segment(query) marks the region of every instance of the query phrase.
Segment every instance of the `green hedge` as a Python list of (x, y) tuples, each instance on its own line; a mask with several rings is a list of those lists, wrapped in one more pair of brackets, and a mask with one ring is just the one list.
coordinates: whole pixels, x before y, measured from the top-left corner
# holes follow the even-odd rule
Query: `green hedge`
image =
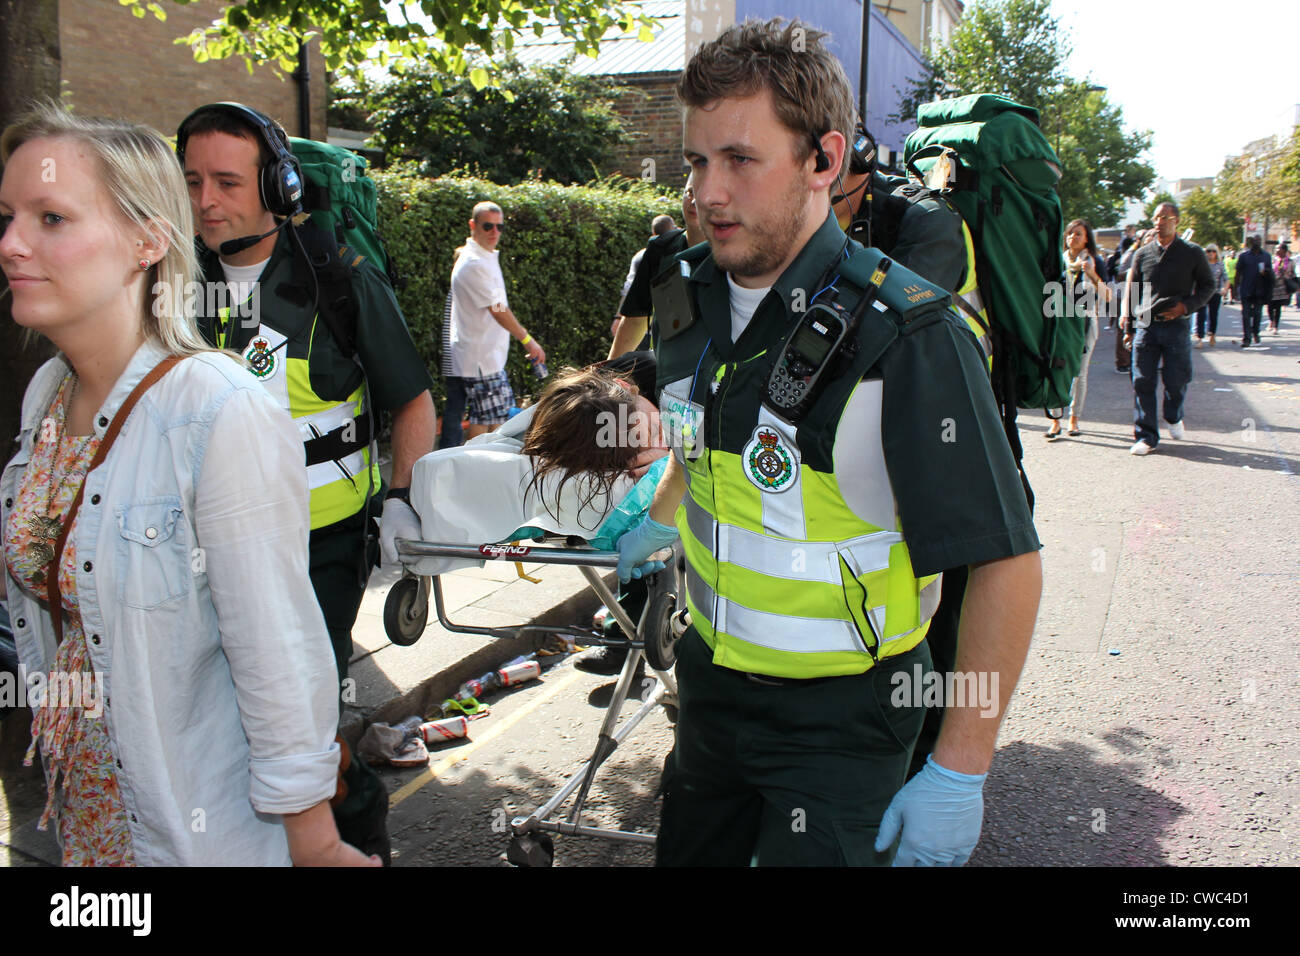
[[(476, 178), (422, 179), (397, 170), (373, 173), (378, 187), (381, 230), (388, 249), (407, 285), (397, 294), (415, 343), (434, 375), (436, 406), (444, 407), (445, 387), (439, 372), (444, 301), (449, 287), (454, 251), (466, 241), (470, 211), (477, 202), (489, 199), (502, 207), (506, 228), (498, 249), (512, 312), (547, 351), (547, 364), (553, 372), (565, 365), (581, 366), (604, 358), (609, 349), (611, 323), (632, 255), (646, 243), (652, 216), (666, 212), (681, 220), (678, 203), (633, 180), (609, 181), (587, 186), (565, 186), (535, 181), (507, 187)], [(519, 400), (536, 393), (539, 383), (522, 349), (512, 342), (507, 369)]]

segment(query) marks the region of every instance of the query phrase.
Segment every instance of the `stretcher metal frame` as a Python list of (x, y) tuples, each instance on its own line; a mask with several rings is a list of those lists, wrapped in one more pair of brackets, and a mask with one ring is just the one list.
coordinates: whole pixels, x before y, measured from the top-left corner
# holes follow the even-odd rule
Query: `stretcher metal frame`
[[(654, 846), (656, 834), (582, 825), (582, 812), (599, 768), (636, 727), (655, 707), (676, 708), (677, 688), (671, 669), (675, 660), (675, 644), (686, 628), (684, 610), (676, 607), (677, 594), (683, 593), (679, 554), (674, 552), (665, 570), (649, 577), (647, 598), (639, 620), (634, 623), (597, 572), (617, 568), (619, 553), (570, 545), (579, 539), (561, 537), (569, 546), (547, 546), (494, 544), (472, 545), (396, 539), (399, 558), (441, 557), (517, 561), (576, 566), (617, 622), (624, 636), (611, 637), (594, 628), (549, 624), (481, 626), (454, 624), (447, 614), (439, 576), (422, 576), (408, 569), (390, 592), (385, 610), (385, 632), (398, 643), (413, 643), (409, 634), (424, 631), (431, 591), (439, 625), (451, 632), (515, 639), (528, 634), (560, 634), (587, 645), (628, 646), (629, 652), (604, 715), (593, 754), (558, 791), (530, 814), (513, 818), (507, 859), (516, 866), (551, 866), (555, 854), (550, 832)], [(655, 675), (654, 685), (641, 697), (641, 706), (619, 725), (621, 712), (642, 658)], [(561, 818), (557, 811), (578, 791), (566, 817)], [(398, 641), (392, 629), (407, 629), (405, 640)], [(668, 558), (666, 550), (655, 557)]]

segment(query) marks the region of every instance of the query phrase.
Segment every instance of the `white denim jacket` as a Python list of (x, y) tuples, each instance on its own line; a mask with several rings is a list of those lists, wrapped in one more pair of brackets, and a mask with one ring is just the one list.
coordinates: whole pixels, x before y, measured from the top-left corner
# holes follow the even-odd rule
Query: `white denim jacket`
[[(74, 533), (77, 558), (77, 595), (92, 666), (104, 676), (103, 709), (138, 865), (282, 865), (290, 862), (281, 814), (302, 811), (334, 794), (338, 767), (336, 671), (326, 627), (308, 576), (308, 493), (302, 446), (292, 422), (251, 375), (225, 354), (209, 353), (184, 359), (140, 399), (102, 465), (89, 474)], [(24, 396), (19, 450), (0, 477), (0, 529), (7, 528), (37, 431), (69, 366), (58, 356), (37, 371)], [(8, 599), (19, 655), (27, 674), (48, 672), (57, 652), (50, 615), (6, 571)], [(145, 342), (137, 351), (93, 421), (100, 438), (128, 394), (166, 354), (155, 342)]]

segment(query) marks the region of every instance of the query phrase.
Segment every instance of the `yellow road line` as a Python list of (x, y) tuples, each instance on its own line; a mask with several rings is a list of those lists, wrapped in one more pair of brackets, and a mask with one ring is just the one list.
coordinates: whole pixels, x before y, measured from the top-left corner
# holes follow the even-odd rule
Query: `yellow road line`
[(392, 809), (460, 761), (465, 760), (480, 747), (499, 736), (540, 706), (556, 696), (581, 676), (581, 672), (573, 670), (570, 674), (549, 687), (540, 695), (518, 710), (506, 717), (485, 733), (467, 745), (456, 750), (390, 795), (389, 807)]

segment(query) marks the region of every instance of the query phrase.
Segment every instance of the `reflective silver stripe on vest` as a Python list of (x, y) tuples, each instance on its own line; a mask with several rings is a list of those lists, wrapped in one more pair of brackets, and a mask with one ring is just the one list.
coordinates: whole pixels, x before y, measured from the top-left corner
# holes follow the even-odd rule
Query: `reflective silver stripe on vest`
[[(307, 415), (294, 416), (293, 420), (303, 442), (322, 436), (353, 421), (360, 410), (359, 406), (346, 400)], [(293, 415), (288, 386), (288, 365), (286, 337), (263, 323), (256, 334), (267, 339), (271, 349), (276, 349), (274, 373), (259, 382), (281, 407)], [(362, 473), (365, 468), (364, 449), (360, 449), (337, 462), (329, 461), (307, 466), (308, 487), (313, 490), (335, 481)]]
[[(865, 652), (867, 648), (854, 624), (847, 620), (798, 617), (755, 610), (716, 595), (710, 587), (688, 565), (687, 586), (691, 602), (703, 613), (715, 607), (712, 624), (714, 630), (771, 650), (794, 653)], [(885, 605), (868, 609), (868, 617), (875, 632), (876, 656), (880, 653), (879, 649), (907, 637), (914, 629), (881, 640), (886, 614)]]
[[(760, 405), (757, 425), (770, 428), (782, 436), (782, 441), (791, 449), (793, 476), (791, 483), (780, 492), (766, 492), (761, 495), (763, 526), (777, 536), (802, 540), (806, 535), (806, 524), (803, 506), (801, 456), (796, 440), (796, 428), (778, 418), (764, 405)], [(748, 467), (748, 462), (742, 462), (742, 467)]]
[(919, 620), (923, 623), (929, 620), (935, 613), (940, 603), (943, 575), (939, 574), (936, 579), (921, 590), (918, 596), (918, 608)]
[(711, 549), (717, 560), (770, 577), (801, 581), (812, 581), (838, 585), (844, 583), (838, 560), (842, 555), (855, 577), (888, 568), (891, 546), (903, 542), (903, 536), (896, 532), (880, 531), (837, 542), (809, 541), (785, 541), (725, 523), (717, 522), (687, 494), (685, 502), (688, 528), (693, 536), (705, 546), (717, 540)]
[(365, 456), (360, 450), (336, 462), (332, 460), (307, 466), (308, 488), (313, 489), (345, 478), (354, 478), (365, 471)]
[[(989, 319), (984, 313), (984, 305), (978, 288), (974, 288), (963, 294), (954, 295), (955, 300), (960, 303), (959, 310), (964, 313), (963, 318), (966, 324), (977, 337), (978, 342), (986, 358), (992, 355), (992, 347), (988, 332), (978, 326), (982, 323), (987, 327)], [(973, 324), (965, 319), (973, 316), (966, 307), (973, 311), (973, 315), (979, 315), (979, 321)]]

